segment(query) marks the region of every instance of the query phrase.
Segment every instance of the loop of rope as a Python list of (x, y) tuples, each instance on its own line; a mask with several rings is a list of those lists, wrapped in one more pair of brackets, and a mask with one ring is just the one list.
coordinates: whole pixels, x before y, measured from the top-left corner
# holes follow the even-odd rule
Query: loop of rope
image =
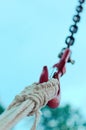
[[(15, 96), (15, 99), (14, 100), (8, 108), (9, 109), (13, 108), (12, 107), (22, 103), (23, 102), (29, 99), (32, 99), (30, 100), (34, 101), (35, 105), (33, 112), (34, 112), (39, 108), (42, 106), (45, 106), (49, 100), (53, 99), (52, 98), (51, 94), (53, 95), (54, 92), (54, 95), (56, 95), (58, 90), (57, 89), (59, 83), (57, 79), (53, 79), (53, 77), (50, 81), (46, 82), (45, 82), (41, 84), (35, 83), (31, 85), (33, 86), (29, 86), (24, 89), (19, 95)], [(50, 89), (51, 91), (48, 90)], [(52, 90), (53, 88), (53, 91)]]

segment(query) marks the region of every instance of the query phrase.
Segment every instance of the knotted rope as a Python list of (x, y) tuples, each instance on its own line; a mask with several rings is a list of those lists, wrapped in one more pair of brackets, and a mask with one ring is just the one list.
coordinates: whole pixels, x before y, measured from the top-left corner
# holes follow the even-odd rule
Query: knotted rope
[(31, 130), (35, 130), (39, 119), (40, 114), (39, 113), (41, 112), (39, 112), (41, 108), (45, 106), (48, 102), (50, 100), (56, 95), (58, 91), (58, 87), (59, 83), (57, 79), (53, 79), (53, 78), (51, 79), (47, 82), (46, 82), (39, 84), (35, 83), (30, 86), (26, 87), (19, 95), (15, 96), (14, 100), (13, 101), (9, 106), (5, 112), (0, 116), (0, 130), (10, 130), (10, 128), (11, 128), (20, 120), (26, 116), (30, 116), (34, 114), (35, 114), (36, 118), (35, 116), (35, 121), (33, 126)]

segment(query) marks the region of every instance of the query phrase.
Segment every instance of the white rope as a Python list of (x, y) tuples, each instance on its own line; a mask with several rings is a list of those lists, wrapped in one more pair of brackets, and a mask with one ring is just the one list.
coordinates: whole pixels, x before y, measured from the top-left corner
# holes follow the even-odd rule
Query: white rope
[(7, 109), (0, 117), (0, 130), (9, 130), (19, 121), (23, 118), (27, 116), (31, 116), (31, 115), (35, 114), (35, 119), (34, 124), (31, 130), (35, 130), (38, 122), (39, 120), (40, 113), (40, 109), (45, 106), (48, 102), (50, 100), (57, 94), (58, 89), (58, 85), (59, 83), (57, 79), (53, 79), (53, 78), (51, 79), (47, 82), (46, 82), (39, 84), (35, 83), (30, 86), (26, 87), (20, 94), (16, 96), (12, 103), (11, 103)]

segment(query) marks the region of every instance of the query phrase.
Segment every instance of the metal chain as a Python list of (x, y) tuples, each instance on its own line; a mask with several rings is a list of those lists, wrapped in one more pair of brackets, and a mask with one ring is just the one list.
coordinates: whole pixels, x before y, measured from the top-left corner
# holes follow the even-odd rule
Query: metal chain
[[(69, 27), (69, 32), (70, 30), (71, 35), (66, 37), (65, 42), (67, 46), (67, 48), (68, 48), (73, 45), (74, 45), (75, 40), (74, 36), (75, 32), (76, 34), (78, 30), (78, 25), (76, 25), (80, 22), (81, 16), (80, 18), (80, 14), (83, 10), (83, 3), (86, 1), (84, 0), (79, 0), (79, 2), (78, 0), (79, 4), (76, 8), (76, 12), (78, 13), (73, 16), (73, 20), (74, 24)], [(66, 49), (64, 48), (63, 48), (58, 56), (60, 59), (62, 55), (64, 50)]]

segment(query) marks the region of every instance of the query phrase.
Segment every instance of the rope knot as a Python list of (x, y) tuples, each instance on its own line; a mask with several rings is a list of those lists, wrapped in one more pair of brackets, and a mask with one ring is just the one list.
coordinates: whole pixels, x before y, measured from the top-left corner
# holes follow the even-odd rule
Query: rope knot
[[(40, 111), (41, 107), (44, 107), (48, 102), (50, 100), (57, 94), (59, 83), (57, 79), (52, 79), (54, 78), (50, 79), (48, 82), (40, 83), (42, 84), (35, 83), (30, 86), (26, 87), (19, 95), (15, 96), (14, 100), (13, 101), (10, 106), (9, 106), (7, 110), (9, 110), (13, 108), (15, 108), (19, 106), (20, 106), (19, 112), (21, 108), (26, 112), (27, 112), (27, 116), (29, 116), (35, 114), (35, 121), (33, 126), (31, 130), (35, 130), (37, 125), (37, 123), (39, 119), (40, 115)], [(29, 107), (27, 107), (30, 102), (33, 102), (33, 108), (29, 113), (28, 108)], [(27, 111), (24, 110), (27, 109)]]
[(29, 86), (24, 89), (20, 94), (15, 96), (14, 100), (10, 106), (9, 105), (8, 109), (12, 108), (12, 107), (22, 103), (27, 100), (29, 99), (33, 101), (35, 105), (33, 110), (32, 113), (33, 113), (39, 109), (37, 108), (41, 108), (41, 107), (46, 105), (48, 101), (52, 99), (53, 98), (52, 95), (56, 95), (56, 94), (58, 90), (57, 91), (58, 85), (59, 83), (57, 79), (53, 79), (53, 77), (50, 81), (39, 84), (37, 83), (32, 84), (32, 86)]

